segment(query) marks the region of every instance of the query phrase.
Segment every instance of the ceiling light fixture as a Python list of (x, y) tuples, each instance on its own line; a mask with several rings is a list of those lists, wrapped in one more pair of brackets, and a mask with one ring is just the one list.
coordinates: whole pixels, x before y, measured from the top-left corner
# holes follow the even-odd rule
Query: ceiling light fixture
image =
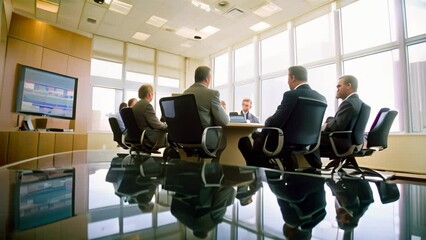
[(143, 41), (147, 40), (151, 35), (141, 32), (136, 32), (132, 37), (132, 38)]
[(270, 16), (282, 10), (283, 9), (271, 2), (270, 2), (265, 5), (264, 5), (255, 11), (253, 13), (261, 17), (265, 18)]
[(166, 23), (169, 21), (166, 19), (164, 19), (160, 17), (154, 15), (150, 17), (146, 22), (146, 23), (160, 28), (161, 27)]
[(41, 0), (37, 0), (36, 4), (37, 8), (50, 12), (55, 13), (57, 13), (59, 9), (59, 1), (57, 0), (58, 1)]
[(125, 15), (127, 15), (130, 11), (133, 6), (124, 2), (117, 0), (113, 0), (110, 5), (109, 10)]
[(250, 27), (250, 29), (256, 32), (259, 32), (266, 29), (270, 27), (270, 24), (264, 22), (260, 22)]
[(209, 36), (219, 31), (221, 29), (216, 28), (212, 26), (206, 26), (206, 27), (200, 30), (200, 32), (205, 34)]
[(205, 11), (210, 12), (211, 10), (210, 6), (209, 5), (198, 0), (192, 0), (192, 4), (197, 7)]

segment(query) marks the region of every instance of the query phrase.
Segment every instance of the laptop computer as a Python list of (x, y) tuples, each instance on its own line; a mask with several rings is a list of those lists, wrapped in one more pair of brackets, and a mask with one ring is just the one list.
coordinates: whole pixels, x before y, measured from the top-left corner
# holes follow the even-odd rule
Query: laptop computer
[(230, 115), (230, 122), (237, 123), (245, 123), (247, 122), (244, 116), (245, 115)]

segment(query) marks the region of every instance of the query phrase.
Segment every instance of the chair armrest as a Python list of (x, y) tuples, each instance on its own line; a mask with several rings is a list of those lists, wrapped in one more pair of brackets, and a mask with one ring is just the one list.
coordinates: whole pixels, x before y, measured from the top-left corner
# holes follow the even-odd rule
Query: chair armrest
[[(332, 149), (334, 153), (337, 157), (345, 157), (351, 155), (354, 151), (357, 146), (358, 145), (352, 144), (352, 131), (334, 131), (336, 132), (332, 132), (328, 135)], [(339, 152), (339, 150), (343, 150), (342, 149), (344, 150)]]
[(267, 157), (271, 157), (275, 156), (281, 152), (284, 144), (284, 135), (281, 129), (280, 128), (270, 127), (265, 127), (261, 129), (264, 130), (270, 130), (277, 131), (278, 133), (277, 146), (275, 150), (274, 151), (270, 151), (266, 149), (267, 144), (269, 136), (269, 132), (266, 136), (263, 147), (263, 152)]
[[(221, 126), (212, 126), (204, 129), (202, 136), (202, 141), (201, 143), (203, 151), (208, 155), (212, 157), (216, 157), (216, 152), (217, 152), (221, 142), (223, 133), (223, 130)], [(207, 146), (207, 136), (209, 131), (215, 131), (217, 136), (216, 142), (214, 145), (213, 151), (210, 151)], [(208, 140), (211, 141), (212, 141), (212, 139)]]

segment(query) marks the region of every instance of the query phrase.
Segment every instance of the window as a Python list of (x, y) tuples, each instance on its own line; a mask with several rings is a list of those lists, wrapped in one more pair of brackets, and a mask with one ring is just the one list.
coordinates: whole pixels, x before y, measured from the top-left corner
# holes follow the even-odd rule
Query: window
[(287, 31), (285, 31), (268, 38), (261, 41), (261, 74), (263, 75), (279, 71), (285, 70), (290, 66), (289, 59), (289, 43), (287, 34)]
[(158, 85), (161, 86), (176, 88), (180, 88), (179, 87), (180, 80), (178, 79), (166, 77), (160, 76), (158, 78)]
[(229, 82), (229, 55), (230, 54), (226, 53), (214, 58), (214, 66), (213, 77), (214, 87), (226, 84)]
[(112, 116), (118, 112), (119, 105), (122, 101), (122, 97), (123, 91), (117, 89), (98, 87), (93, 87), (92, 90), (92, 130), (99, 131), (111, 131), (109, 124), (108, 118)]
[(316, 90), (326, 98), (328, 107), (327, 105), (326, 111), (324, 116), (325, 118), (329, 116), (334, 116), (336, 111), (336, 107), (335, 106), (336, 100), (335, 96), (337, 88), (336, 87), (337, 83), (336, 72), (336, 64), (327, 65), (315, 68), (308, 69), (308, 82), (312, 89)]
[(154, 82), (154, 76), (152, 75), (145, 74), (136, 72), (128, 71), (126, 71), (126, 80), (129, 81), (143, 83), (153, 84)]
[(252, 43), (236, 50), (235, 51), (235, 81), (238, 82), (236, 81), (246, 80), (254, 77), (255, 71), (255, 63), (254, 65), (255, 59), (254, 44)]
[(407, 27), (407, 36), (410, 37), (426, 33), (426, 2), (423, 0), (405, 0), (406, 15)]
[(296, 27), (297, 62), (299, 65), (320, 60), (332, 57), (335, 55), (334, 44), (334, 36), (332, 15), (328, 14)]
[(409, 71), (409, 96), (411, 105), (412, 119), (412, 124), (411, 122), (413, 132), (420, 132), (426, 130), (426, 54), (426, 43), (422, 43), (414, 45), (408, 47), (409, 63), (408, 69)]
[(250, 111), (253, 114), (257, 116), (256, 111), (256, 103), (257, 105), (256, 96), (256, 84), (255, 82), (247, 84), (236, 86), (235, 89), (234, 107), (234, 111), (240, 112), (242, 107), (242, 100), (245, 98), (250, 98), (252, 101), (252, 107)]
[[(386, 107), (398, 110), (399, 102), (401, 101), (402, 95), (395, 87), (397, 82), (401, 80), (395, 78), (397, 70), (394, 66), (397, 65), (398, 59), (398, 55), (396, 50), (394, 50), (367, 56), (350, 60), (344, 62), (344, 70), (345, 74), (350, 74), (355, 76), (358, 80), (358, 94), (363, 101), (371, 107), (371, 111), (369, 121), (367, 125), (367, 130), (370, 128), (375, 116), (381, 108)], [(402, 119), (399, 114), (392, 125), (392, 131), (399, 131), (399, 119)]]
[(390, 24), (389, 7), (387, 0), (377, 0), (373, 1), (367, 0), (361, 0), (344, 7), (341, 9), (342, 21), (343, 53), (348, 53), (368, 48), (373, 47), (393, 41), (396, 38), (391, 36), (392, 33)]
[(91, 76), (95, 76), (102, 77), (111, 78), (121, 80), (122, 78), (122, 64), (108, 61), (101, 60), (93, 58), (92, 57), (91, 66)]
[(284, 92), (289, 90), (288, 84), (288, 80), (287, 74), (286, 76), (282, 76), (265, 80), (262, 81), (262, 106), (261, 121), (265, 122), (267, 118), (275, 113), (277, 107), (281, 102)]

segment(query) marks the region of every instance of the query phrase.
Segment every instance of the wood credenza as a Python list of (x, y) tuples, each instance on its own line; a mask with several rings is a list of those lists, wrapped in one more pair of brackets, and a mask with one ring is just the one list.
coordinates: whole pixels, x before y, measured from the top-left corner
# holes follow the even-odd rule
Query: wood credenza
[[(87, 150), (87, 134), (80, 133), (58, 132), (48, 132), (26, 131), (0, 131), (0, 166), (3, 165), (20, 161), (39, 156), (49, 155), (49, 154), (65, 152), (77, 150)], [(52, 166), (57, 165), (52, 157)]]

